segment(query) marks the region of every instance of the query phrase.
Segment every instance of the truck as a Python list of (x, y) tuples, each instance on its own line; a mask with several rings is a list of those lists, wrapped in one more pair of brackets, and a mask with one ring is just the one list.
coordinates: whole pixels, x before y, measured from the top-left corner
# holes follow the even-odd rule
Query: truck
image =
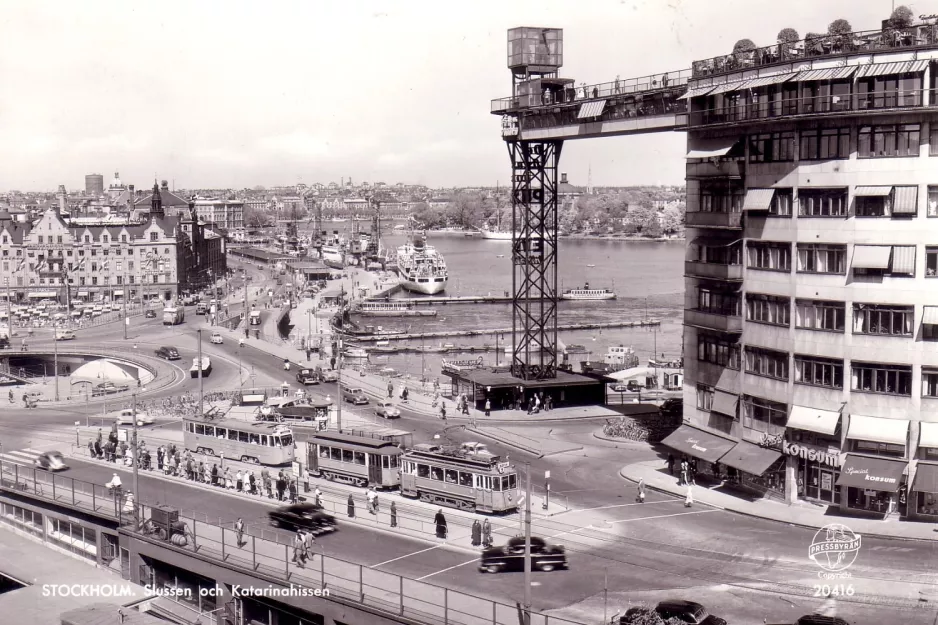
[(211, 372), (212, 365), (209, 357), (202, 357), (201, 364), (198, 357), (193, 358), (193, 363), (190, 369), (190, 374), (191, 378), (199, 378), (199, 370), (201, 369), (202, 373), (202, 377), (208, 377)]
[(163, 309), (163, 325), (177, 325), (183, 323), (184, 319), (184, 307), (169, 307)]

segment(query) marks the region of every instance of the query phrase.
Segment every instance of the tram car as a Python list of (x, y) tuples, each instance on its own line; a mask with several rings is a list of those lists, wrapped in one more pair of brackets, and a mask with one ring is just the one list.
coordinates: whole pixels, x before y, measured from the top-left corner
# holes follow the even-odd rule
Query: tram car
[(214, 456), (219, 456), (240, 461), (273, 466), (288, 465), (294, 461), (295, 445), (292, 430), (282, 424), (274, 422), (253, 422), (236, 419), (209, 419), (187, 418), (184, 421), (184, 444), (187, 451)]
[(475, 512), (504, 513), (516, 510), (519, 500), (518, 480), (515, 468), (509, 462), (500, 462), (500, 457), (488, 454), (478, 454), (464, 448), (418, 445), (405, 453), (401, 459), (401, 494), (435, 504)]
[(378, 489), (394, 489), (400, 485), (399, 461), (402, 451), (395, 441), (382, 438), (363, 436), (326, 431), (309, 437), (307, 453), (308, 470), (312, 475), (334, 481), (346, 483), (360, 487), (373, 486)]

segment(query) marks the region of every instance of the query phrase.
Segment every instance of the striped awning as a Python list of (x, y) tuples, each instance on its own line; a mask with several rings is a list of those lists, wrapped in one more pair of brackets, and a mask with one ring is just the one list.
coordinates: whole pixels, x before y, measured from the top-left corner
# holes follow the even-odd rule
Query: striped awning
[(721, 156), (725, 156), (739, 141), (739, 137), (724, 137), (726, 138), (706, 139), (697, 141), (698, 146), (688, 151), (685, 158), (709, 158)]
[(928, 65), (928, 61), (905, 61), (901, 62), (897, 62), (865, 65), (861, 66), (855, 77), (862, 78), (885, 75), (903, 74), (908, 73), (924, 71)]
[(917, 214), (917, 198), (918, 186), (896, 186), (894, 189), (894, 198), (892, 210), (893, 214), (898, 214), (913, 215)]
[(739, 396), (735, 394), (724, 391), (720, 389), (715, 389), (711, 407), (711, 411), (726, 415), (735, 418), (737, 415), (737, 408), (739, 400)]
[(749, 79), (744, 81), (739, 81), (730, 83), (726, 83), (716, 86), (708, 95), (713, 95), (736, 91), (746, 87), (750, 83)]
[(601, 115), (604, 109), (607, 100), (599, 100), (597, 101), (592, 101), (582, 104), (579, 110), (577, 117), (579, 119), (597, 117)]
[(750, 89), (783, 83), (797, 76), (797, 73), (784, 73), (771, 76), (760, 77), (750, 81), (746, 84), (746, 88)]
[(922, 323), (926, 325), (938, 325), (938, 306), (925, 306), (923, 313)]
[(884, 197), (889, 195), (894, 187), (888, 186), (857, 186), (854, 195), (857, 197)]
[(744, 211), (768, 211), (775, 194), (775, 189), (757, 188), (748, 189), (746, 195), (742, 209)]
[(888, 269), (892, 248), (887, 246), (854, 245), (853, 269)]
[(711, 84), (707, 86), (701, 86), (689, 88), (687, 92), (677, 98), (678, 99), (688, 99), (708, 94), (714, 88)]
[(814, 69), (800, 72), (795, 80), (799, 82), (826, 80), (840, 80), (848, 78), (857, 70), (857, 66), (852, 66), (848, 67), (839, 67), (820, 69)]
[(915, 262), (916, 250), (915, 246), (893, 246), (892, 251), (892, 261), (890, 269), (891, 273), (908, 274), (914, 274), (915, 268)]
[(851, 414), (847, 435), (847, 439), (870, 441), (904, 446), (908, 440), (909, 424), (908, 420), (856, 415)]

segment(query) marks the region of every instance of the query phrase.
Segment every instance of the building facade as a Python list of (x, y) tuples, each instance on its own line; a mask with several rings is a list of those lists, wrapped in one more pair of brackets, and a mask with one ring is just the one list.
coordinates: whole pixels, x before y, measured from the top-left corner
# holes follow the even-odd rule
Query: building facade
[(742, 62), (733, 71), (712, 61), (696, 61), (687, 96), (690, 102), (688, 132), (684, 342), (686, 354), (684, 424), (665, 443), (695, 460), (699, 471), (787, 501), (805, 499), (877, 517), (895, 514), (938, 521), (938, 271), (938, 114), (935, 85), (938, 49), (903, 50), (901, 46), (875, 53), (837, 43), (813, 59), (785, 50), (756, 67)]
[(85, 176), (85, 193), (90, 196), (99, 197), (104, 195), (104, 179), (102, 174), (90, 174)]
[(244, 225), (244, 202), (236, 200), (210, 199), (197, 199), (195, 203), (195, 208), (198, 218), (205, 223), (229, 230), (242, 229)]

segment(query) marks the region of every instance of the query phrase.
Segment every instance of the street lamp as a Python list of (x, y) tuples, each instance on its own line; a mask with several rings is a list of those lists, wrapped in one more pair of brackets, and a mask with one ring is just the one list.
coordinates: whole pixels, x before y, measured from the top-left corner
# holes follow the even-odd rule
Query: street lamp
[(200, 410), (199, 414), (200, 418), (204, 415), (204, 394), (202, 348), (202, 330), (200, 327), (197, 331), (198, 339), (198, 367), (197, 365), (199, 384), (199, 404)]

